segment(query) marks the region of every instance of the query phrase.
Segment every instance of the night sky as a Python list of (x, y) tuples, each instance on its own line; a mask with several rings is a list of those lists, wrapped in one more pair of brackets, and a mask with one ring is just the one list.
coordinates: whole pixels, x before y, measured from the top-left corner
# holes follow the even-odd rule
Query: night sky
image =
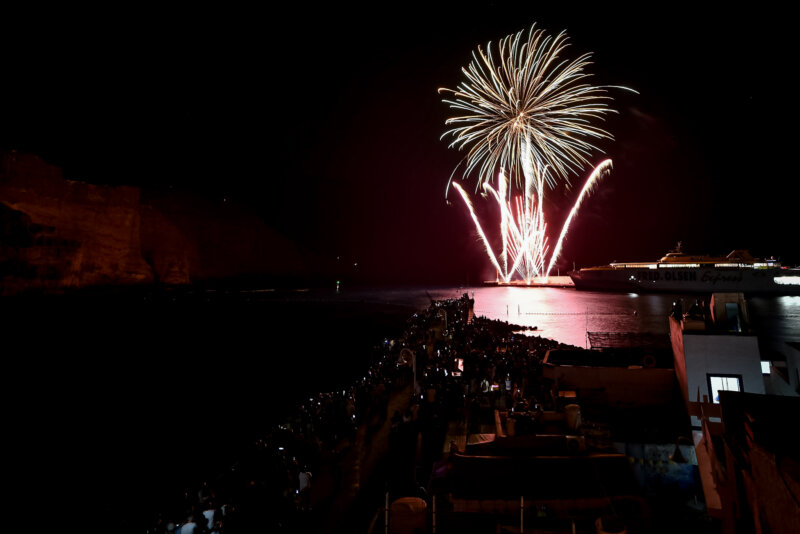
[[(96, 12), (2, 13), (0, 37), (0, 148), (32, 152), (63, 169), (69, 179), (198, 193), (256, 211), (265, 221), (317, 258), (357, 262), (363, 281), (386, 283), (474, 283), (494, 276), (460, 199), (443, 197), (448, 177), (463, 155), (440, 140), (449, 112), (436, 89), (456, 86), (474, 48), (534, 24), (552, 34), (566, 29), (572, 44), (569, 57), (593, 51), (595, 84), (627, 85), (640, 93), (613, 92), (617, 113), (604, 124), (615, 136), (594, 159), (613, 158), (615, 169), (584, 204), (565, 245), (560, 269), (625, 260), (655, 260), (681, 240), (687, 252), (724, 254), (737, 247), (792, 263), (800, 262), (793, 191), (797, 109), (790, 79), (796, 64), (791, 16), (777, 11), (736, 12), (725, 6), (703, 13), (671, 3), (637, 12), (560, 3), (556, 9), (540, 3), (494, 2), (475, 9), (460, 3), (446, 7), (376, 4), (364, 11), (343, 7), (318, 8), (302, 3), (273, 12), (261, 10), (135, 7)], [(573, 178), (574, 190), (559, 188), (550, 194), (547, 212), (553, 241), (587, 173)], [(484, 212), (485, 226), (494, 226), (492, 212)]]

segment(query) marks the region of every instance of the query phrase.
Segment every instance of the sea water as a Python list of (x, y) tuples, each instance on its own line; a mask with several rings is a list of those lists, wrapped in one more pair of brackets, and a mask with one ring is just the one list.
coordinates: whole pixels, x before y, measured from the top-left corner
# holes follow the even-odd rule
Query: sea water
[[(535, 288), (500, 286), (469, 287), (408, 288), (398, 289), (359, 289), (341, 293), (335, 298), (366, 302), (381, 302), (420, 308), (426, 306), (430, 299), (456, 298), (466, 293), (475, 300), (475, 314), (531, 328), (537, 327), (536, 335), (581, 347), (587, 347), (587, 332), (643, 332), (668, 334), (669, 330), (668, 316), (674, 304), (679, 300), (685, 312), (699, 296), (691, 294), (608, 293), (559, 288)], [(800, 296), (770, 296), (766, 297), (748, 297), (747, 302), (753, 328), (765, 341), (777, 346), (784, 342), (800, 342)]]

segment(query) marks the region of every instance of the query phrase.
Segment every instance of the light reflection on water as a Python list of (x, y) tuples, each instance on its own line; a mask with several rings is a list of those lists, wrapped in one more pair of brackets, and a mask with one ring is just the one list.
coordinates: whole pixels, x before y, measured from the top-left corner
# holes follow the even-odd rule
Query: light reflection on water
[[(667, 317), (673, 302), (679, 296), (650, 294), (646, 295), (581, 292), (572, 289), (550, 288), (486, 287), (477, 287), (466, 289), (475, 300), (475, 314), (528, 327), (537, 326), (539, 335), (565, 343), (586, 347), (586, 331), (623, 332), (643, 332), (666, 333), (669, 327)], [(692, 302), (691, 297), (683, 296), (684, 302)], [(440, 298), (432, 292), (433, 298)]]
[(800, 296), (782, 296), (780, 297), (755, 297), (748, 300), (753, 326), (760, 335), (760, 339), (762, 346), (762, 351), (767, 347), (780, 353), (784, 352), (783, 343), (788, 342), (800, 342)]
[[(581, 291), (572, 289), (476, 286), (456, 288), (356, 290), (342, 293), (341, 298), (371, 299), (411, 306), (421, 309), (427, 305), (430, 297), (434, 299), (457, 298), (466, 292), (475, 299), (475, 314), (528, 327), (536, 326), (539, 330), (533, 334), (581, 347), (586, 346), (586, 331), (667, 333), (669, 329), (668, 316), (674, 301), (682, 299), (685, 312), (699, 295), (612, 293)], [(780, 297), (753, 297), (747, 299), (752, 323), (760, 337), (765, 338), (778, 345), (786, 341), (800, 341), (800, 296), (784, 296)]]

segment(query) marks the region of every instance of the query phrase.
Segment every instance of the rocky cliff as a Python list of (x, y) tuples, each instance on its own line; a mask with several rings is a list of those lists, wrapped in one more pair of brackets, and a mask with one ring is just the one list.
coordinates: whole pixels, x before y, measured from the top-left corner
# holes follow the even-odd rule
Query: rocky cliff
[(246, 276), (301, 276), (307, 271), (301, 255), (294, 246), (247, 210), (230, 206), (218, 206), (206, 200), (184, 196), (151, 194), (137, 187), (97, 185), (65, 180), (59, 169), (32, 155), (13, 152), (0, 155), (0, 293), (11, 294), (32, 290), (54, 291), (101, 286), (131, 286), (157, 283), (177, 285), (207, 280)]

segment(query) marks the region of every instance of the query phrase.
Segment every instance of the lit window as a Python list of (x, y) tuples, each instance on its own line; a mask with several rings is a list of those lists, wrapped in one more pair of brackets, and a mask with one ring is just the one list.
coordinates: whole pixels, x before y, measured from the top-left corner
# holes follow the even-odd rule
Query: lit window
[(766, 375), (770, 374), (770, 362), (768, 361), (761, 361), (761, 366), (762, 374)]
[(719, 403), (719, 391), (742, 391), (741, 386), (741, 375), (708, 375), (709, 389), (713, 403)]

